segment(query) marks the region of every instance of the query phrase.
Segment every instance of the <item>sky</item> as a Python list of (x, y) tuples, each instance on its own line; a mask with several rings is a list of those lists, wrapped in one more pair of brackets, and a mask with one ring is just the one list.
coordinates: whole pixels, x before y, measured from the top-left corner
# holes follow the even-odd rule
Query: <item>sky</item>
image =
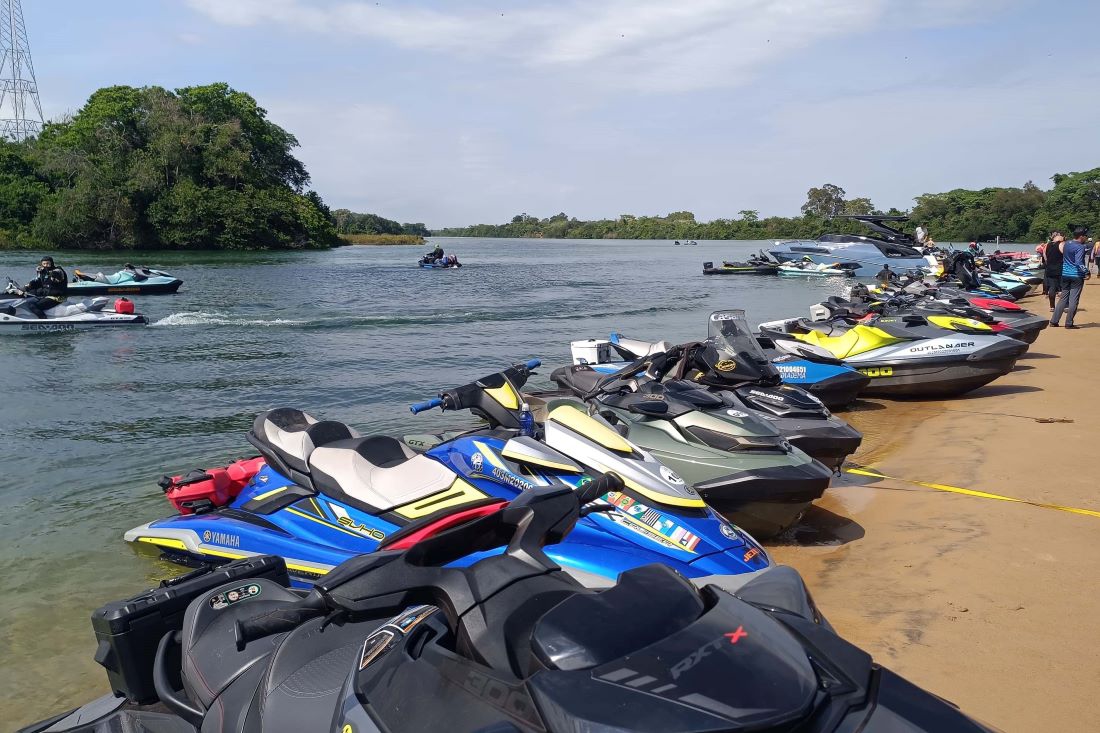
[(1100, 167), (1100, 3), (1090, 0), (500, 0), (380, 2), (368, 0), (22, 0), (45, 117), (75, 112), (95, 89), (116, 84), (180, 87), (222, 81), (253, 95), (274, 121), (295, 134), (315, 188), (329, 205), (437, 227), (506, 222), (519, 212), (545, 217), (561, 212), (583, 219), (693, 211), (699, 221), (731, 216), (750, 208), (764, 215), (796, 215), (810, 187), (832, 182), (882, 208), (909, 208), (920, 193), (1034, 182), (1049, 189), (1051, 174)]

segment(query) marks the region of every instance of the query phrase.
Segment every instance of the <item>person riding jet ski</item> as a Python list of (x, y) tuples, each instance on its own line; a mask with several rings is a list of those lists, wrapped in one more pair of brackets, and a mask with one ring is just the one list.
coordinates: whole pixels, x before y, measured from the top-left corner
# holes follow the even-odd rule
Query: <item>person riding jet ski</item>
[(28, 307), (39, 318), (46, 318), (45, 312), (64, 301), (67, 293), (67, 273), (60, 267), (56, 266), (52, 257), (44, 256), (40, 261), (36, 271), (36, 275), (23, 289), (28, 296), (34, 296), (29, 298)]

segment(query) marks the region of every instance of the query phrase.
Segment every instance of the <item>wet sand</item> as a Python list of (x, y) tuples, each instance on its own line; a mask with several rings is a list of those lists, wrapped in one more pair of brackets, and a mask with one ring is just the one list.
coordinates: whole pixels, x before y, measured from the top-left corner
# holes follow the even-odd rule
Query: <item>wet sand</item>
[[(1029, 505), (953, 494), (896, 480), (870, 480), (848, 475), (827, 493), (790, 544), (772, 548), (773, 558), (802, 570), (821, 610), (845, 637), (870, 651), (878, 661), (1005, 731), (1100, 731), (1100, 711), (1093, 696), (1100, 690), (1100, 592), (1100, 518)], [(1096, 415), (1100, 382), (1100, 282), (1088, 281), (1082, 301), (1092, 309), (1078, 312), (1079, 330), (1046, 329), (1011, 374), (963, 399), (920, 403), (880, 403), (889, 409), (859, 411), (846, 417), (870, 435), (854, 461), (893, 477), (979, 490), (1039, 502), (1100, 511), (1100, 422)], [(1047, 303), (1034, 296), (1021, 305), (1045, 313)], [(1066, 419), (1073, 422), (1038, 422), (1036, 418)]]

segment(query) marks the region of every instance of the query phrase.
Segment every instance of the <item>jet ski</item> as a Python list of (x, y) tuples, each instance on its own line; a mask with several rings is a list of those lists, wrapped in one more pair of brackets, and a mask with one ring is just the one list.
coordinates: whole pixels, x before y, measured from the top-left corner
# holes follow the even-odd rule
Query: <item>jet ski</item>
[(703, 262), (703, 273), (709, 275), (729, 274), (740, 275), (776, 275), (779, 269), (778, 263), (762, 255), (753, 255), (745, 262), (738, 262), (723, 261), (719, 267), (715, 267), (713, 262)]
[(61, 333), (106, 328), (133, 327), (144, 326), (149, 322), (145, 316), (134, 312), (133, 302), (125, 298), (118, 298), (112, 303), (107, 297), (95, 297), (76, 302), (64, 302), (44, 311), (38, 311), (32, 305), (32, 301), (9, 277), (7, 289), (0, 296), (0, 334), (15, 335), (28, 335), (48, 333)]
[[(800, 387), (817, 398), (829, 409), (842, 409), (855, 401), (863, 387), (869, 383), (869, 378), (843, 363), (826, 350), (799, 342), (787, 341), (776, 342), (769, 338), (756, 335), (757, 343), (763, 353), (775, 366), (784, 382)], [(663, 352), (673, 348), (670, 342), (648, 342), (626, 338), (617, 333), (612, 333), (608, 340), (593, 339), (571, 342), (571, 350), (574, 364), (590, 364), (596, 371), (611, 373), (620, 369), (630, 361), (644, 355)]]
[[(899, 289), (891, 289), (879, 292), (878, 297), (895, 297), (900, 294), (912, 295), (938, 302), (956, 305), (968, 305), (1021, 332), (1019, 339), (1027, 343), (1034, 343), (1039, 333), (1049, 325), (1049, 317), (1030, 313), (1014, 302), (1006, 300), (985, 297), (954, 288), (926, 284), (918, 279)], [(853, 286), (853, 293), (858, 286)]]
[(663, 379), (665, 375), (704, 385), (715, 391), (729, 391), (727, 409), (742, 411), (771, 423), (792, 444), (832, 469), (839, 470), (846, 458), (858, 448), (863, 436), (843, 421), (833, 416), (817, 397), (795, 385), (782, 383), (780, 372), (763, 352), (748, 327), (743, 310), (727, 310), (710, 314), (708, 341), (668, 348), (662, 354), (652, 351), (657, 345), (620, 338), (616, 340), (616, 350), (651, 364), (647, 373)]
[[(94, 659), (107, 670), (111, 694), (22, 729), (22, 733), (66, 733), (263, 731), (267, 733), (405, 731), (553, 733), (624, 730), (642, 733), (703, 733), (717, 731), (906, 731), (910, 733), (997, 733), (949, 703), (876, 664), (868, 654), (841, 638), (819, 611), (799, 574), (788, 566), (741, 578), (713, 578), (698, 587), (667, 567), (650, 564), (625, 571), (612, 586), (599, 590), (582, 587), (543, 550), (565, 538), (594, 506), (586, 501), (612, 486), (597, 480), (581, 491), (540, 487), (481, 517), (437, 517), (388, 551), (351, 558), (306, 592), (288, 588), (286, 568), (274, 557), (252, 558), (195, 574), (96, 610), (91, 621), (99, 645)], [(480, 550), (490, 554), (468, 567), (452, 567), (452, 561)]]
[(431, 254), (426, 254), (418, 260), (418, 266), (423, 269), (457, 269), (463, 267), (456, 255), (446, 255), (437, 259), (431, 256)]
[(414, 531), (421, 520), (458, 509), (474, 512), (540, 486), (580, 487), (603, 471), (617, 471), (627, 486), (601, 496), (601, 510), (586, 518), (566, 542), (547, 549), (551, 556), (588, 585), (607, 584), (625, 569), (652, 562), (666, 563), (687, 577), (754, 572), (771, 564), (765, 552), (752, 538), (710, 510), (699, 495), (678, 476), (598, 418), (589, 417), (573, 403), (551, 406), (541, 429), (542, 440), (520, 434), (520, 388), (538, 361), (531, 361), (446, 392), (438, 399), (412, 406), (416, 412), (438, 406), (448, 410), (468, 409), (489, 421), (489, 426), (456, 437), (414, 436), (404, 441), (384, 435), (363, 437), (342, 422), (321, 421), (296, 409), (282, 408), (259, 414), (247, 439), (262, 454), (260, 458), (165, 479), (159, 484), (179, 513), (126, 531), (127, 542), (158, 548), (166, 558), (186, 565), (274, 553), (284, 558), (295, 582), (310, 583), (350, 557), (379, 550)]
[(817, 263), (808, 260), (789, 262), (779, 265), (778, 275), (791, 276), (830, 277), (838, 276), (845, 277), (852, 277), (862, 266), (858, 263)]
[(102, 294), (139, 294), (144, 295), (176, 293), (182, 284), (182, 280), (164, 272), (146, 267), (126, 264), (122, 270), (110, 275), (99, 273), (89, 276), (78, 269), (74, 270), (74, 276), (72, 282), (68, 284), (68, 293), (73, 294), (87, 295)]
[[(587, 402), (590, 412), (608, 421), (630, 442), (640, 446), (694, 487), (714, 510), (756, 537), (765, 538), (776, 535), (796, 523), (811, 503), (822, 495), (832, 476), (831, 470), (791, 444), (772, 423), (741, 409), (741, 404), (729, 393), (714, 393), (685, 380), (658, 381), (649, 375), (636, 376), (643, 363), (638, 361), (611, 375), (602, 374), (586, 364), (555, 369), (551, 378), (565, 393)], [(560, 397), (563, 392), (530, 393), (526, 399), (534, 405)]]
[(898, 297), (882, 300), (852, 298), (848, 299), (832, 296), (826, 300), (810, 307), (810, 320), (819, 321), (842, 319), (850, 323), (869, 322), (881, 315), (895, 316), (913, 314), (925, 317), (930, 325), (962, 333), (995, 333), (1031, 344), (1040, 332), (1028, 333), (995, 319), (989, 314), (966, 303)]
[(1027, 345), (1017, 340), (994, 334), (957, 334), (934, 327), (921, 315), (875, 317), (875, 321), (853, 325), (841, 320), (818, 322), (799, 317), (760, 325), (761, 334), (776, 340), (793, 339), (822, 347), (871, 378), (864, 395), (888, 397), (941, 397), (961, 395), (985, 385), (1012, 370), (1017, 360), (1027, 349)]

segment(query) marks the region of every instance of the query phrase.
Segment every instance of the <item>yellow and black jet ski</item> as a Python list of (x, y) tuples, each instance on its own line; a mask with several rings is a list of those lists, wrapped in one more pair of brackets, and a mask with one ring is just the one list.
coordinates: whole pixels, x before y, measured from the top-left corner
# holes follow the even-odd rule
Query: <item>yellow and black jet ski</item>
[(879, 316), (870, 321), (852, 324), (840, 319), (820, 321), (799, 318), (760, 324), (761, 335), (777, 340), (791, 339), (821, 347), (872, 379), (862, 394), (870, 396), (895, 397), (940, 397), (960, 395), (983, 386), (1011, 371), (1017, 360), (1028, 348), (1026, 343), (996, 334), (975, 320), (967, 324), (966, 332), (948, 330), (920, 315)]

